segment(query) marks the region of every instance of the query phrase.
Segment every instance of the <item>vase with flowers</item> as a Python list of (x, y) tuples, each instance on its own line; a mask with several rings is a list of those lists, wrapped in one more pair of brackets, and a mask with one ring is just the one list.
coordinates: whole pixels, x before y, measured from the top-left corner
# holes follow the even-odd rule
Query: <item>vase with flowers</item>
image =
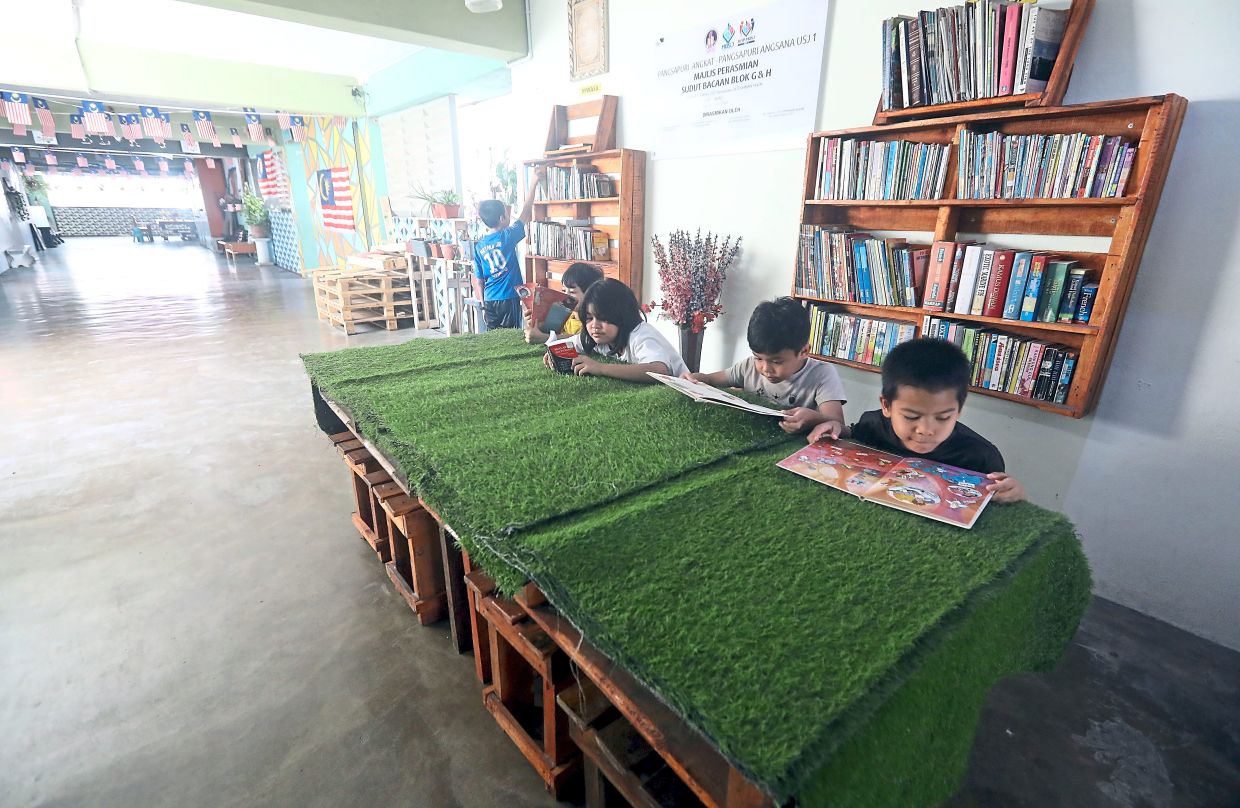
[(742, 238), (720, 237), (708, 232), (703, 236), (700, 229), (692, 234), (684, 230), (673, 231), (669, 236), (666, 247), (656, 235), (652, 240), (655, 261), (658, 266), (662, 300), (651, 303), (648, 308), (661, 308), (661, 318), (672, 321), (680, 329), (680, 354), (692, 372), (699, 371), (704, 328), (722, 313), (721, 294), (727, 271), (740, 249)]

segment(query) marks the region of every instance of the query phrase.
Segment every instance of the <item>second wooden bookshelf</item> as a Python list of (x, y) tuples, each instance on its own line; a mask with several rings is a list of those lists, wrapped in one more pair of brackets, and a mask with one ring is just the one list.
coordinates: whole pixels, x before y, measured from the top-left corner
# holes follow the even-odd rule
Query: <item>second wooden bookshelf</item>
[[(999, 234), (1016, 244), (1022, 234), (1107, 237), (1111, 240), (1105, 252), (1048, 250), (1097, 273), (1098, 293), (1089, 323), (1044, 323), (930, 311), (920, 308), (842, 302), (800, 292), (794, 279), (794, 296), (838, 312), (913, 324), (920, 336), (927, 315), (992, 329), (997, 332), (1064, 345), (1079, 355), (1065, 403), (1057, 404), (979, 388), (975, 392), (1019, 402), (1062, 415), (1082, 417), (1096, 406), (1170, 164), (1187, 103), (1180, 95), (1166, 95), (1061, 107), (1030, 108), (811, 134), (808, 140), (802, 199), (802, 226), (841, 226), (864, 230), (926, 233), (925, 237), (909, 239), (926, 244)], [(1006, 134), (1086, 134), (1124, 137), (1138, 144), (1124, 196), (1107, 198), (957, 199), (959, 135), (965, 130)], [(815, 199), (821, 143), (827, 137), (953, 144), (942, 199), (904, 201)], [(874, 372), (878, 367), (829, 357), (821, 358)]]

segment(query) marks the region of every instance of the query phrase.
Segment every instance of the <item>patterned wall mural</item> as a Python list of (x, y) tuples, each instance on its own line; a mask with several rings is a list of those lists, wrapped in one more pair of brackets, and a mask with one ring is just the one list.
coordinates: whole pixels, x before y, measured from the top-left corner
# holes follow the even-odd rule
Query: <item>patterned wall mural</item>
[[(378, 201), (386, 186), (378, 143), (369, 121), (359, 120), (355, 131), (352, 120), (341, 118), (314, 118), (309, 121), (306, 140), (301, 144), (289, 144), (289, 170), (295, 174), (300, 163), (301, 177), (291, 177), (298, 216), (298, 229), (302, 236), (302, 256), (306, 269), (332, 266), (342, 263), (350, 255), (366, 251), (367, 246), (384, 242), (385, 228)], [(340, 223), (342, 210), (351, 209), (353, 229), (324, 226), (325, 220)], [(334, 183), (331, 169), (345, 169), (348, 173), (347, 188), (340, 180), (344, 173), (337, 170)], [(299, 161), (294, 153), (299, 147), (301, 152)]]
[(277, 210), (271, 212), (271, 227), (272, 249), (274, 261), (277, 266), (290, 271), (300, 273), (302, 269), (299, 240), (294, 215), (291, 211)]

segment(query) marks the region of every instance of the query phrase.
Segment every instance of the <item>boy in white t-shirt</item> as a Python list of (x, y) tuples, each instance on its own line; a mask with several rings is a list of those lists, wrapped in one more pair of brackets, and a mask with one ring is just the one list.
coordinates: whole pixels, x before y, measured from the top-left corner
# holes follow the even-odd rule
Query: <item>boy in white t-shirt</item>
[(838, 437), (844, 428), (844, 391), (837, 372), (831, 364), (809, 357), (810, 316), (807, 310), (793, 298), (783, 297), (758, 304), (750, 318), (747, 336), (752, 355), (724, 370), (711, 373), (683, 373), (683, 377), (722, 387), (741, 388), (787, 410), (781, 426), (786, 432), (797, 433), (822, 425), (819, 437)]
[[(643, 383), (656, 383), (646, 373), (650, 371), (666, 375), (680, 375), (687, 372), (687, 368), (676, 349), (656, 328), (647, 323), (632, 290), (620, 281), (613, 279), (604, 279), (589, 286), (578, 307), (584, 328), (572, 338), (579, 355), (572, 360), (573, 372), (578, 375), (596, 375)], [(594, 358), (595, 354), (617, 359), (626, 364), (603, 363)], [(543, 361), (550, 367), (550, 354), (546, 354)]]

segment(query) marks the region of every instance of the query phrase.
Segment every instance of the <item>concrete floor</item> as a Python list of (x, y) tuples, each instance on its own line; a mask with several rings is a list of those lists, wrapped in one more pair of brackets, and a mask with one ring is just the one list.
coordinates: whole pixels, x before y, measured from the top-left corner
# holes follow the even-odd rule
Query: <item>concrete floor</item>
[[(449, 651), (445, 628), (419, 628), (348, 521), (351, 499), (342, 465), (315, 426), (298, 353), (403, 340), (410, 331), (346, 337), (316, 321), (307, 281), (246, 262), (234, 271), (196, 244), (133, 244), (126, 239), (77, 239), (47, 254), (41, 267), (0, 274), (0, 806), (333, 806), (359, 804), (429, 806), (551, 806), (537, 779), (482, 707), (470, 660)], [(979, 732), (967, 781), (952, 806), (1240, 806), (1240, 655), (1105, 601), (1096, 601), (1060, 667), (1048, 677), (1020, 676), (993, 691)]]

